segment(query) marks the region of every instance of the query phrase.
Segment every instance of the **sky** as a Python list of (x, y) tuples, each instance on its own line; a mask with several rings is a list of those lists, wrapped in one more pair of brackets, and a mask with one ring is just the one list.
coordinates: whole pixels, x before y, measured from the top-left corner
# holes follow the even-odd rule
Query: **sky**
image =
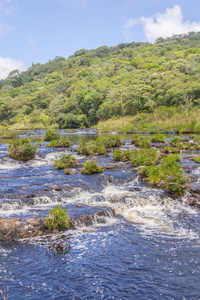
[(74, 52), (80, 49), (95, 49), (103, 45), (112, 46), (128, 42), (149, 42), (154, 43), (158, 37), (167, 37), (176, 34), (186, 33), (192, 31), (200, 31), (200, 0), (89, 0), (0, 0), (0, 79), (7, 77), (10, 71), (17, 69), (23, 71), (30, 67), (33, 63), (46, 63), (49, 59), (53, 59), (57, 56), (62, 56), (66, 58), (74, 54)]

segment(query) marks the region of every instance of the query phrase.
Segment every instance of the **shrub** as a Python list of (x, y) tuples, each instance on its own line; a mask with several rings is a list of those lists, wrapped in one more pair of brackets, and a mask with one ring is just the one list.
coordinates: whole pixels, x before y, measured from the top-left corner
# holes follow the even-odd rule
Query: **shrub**
[(97, 140), (97, 141), (105, 146), (105, 148), (119, 147), (123, 145), (123, 140), (121, 136), (119, 135), (111, 135), (111, 134), (103, 137), (99, 137)]
[(53, 140), (48, 144), (46, 145), (49, 147), (55, 147), (57, 148), (62, 147), (62, 148), (71, 146), (73, 144), (65, 137), (62, 138), (58, 140)]
[(64, 169), (66, 175), (69, 175), (70, 174), (70, 170), (67, 168)]
[(139, 170), (139, 173), (143, 176), (147, 178), (151, 185), (155, 185), (159, 188), (163, 189), (170, 194), (177, 196), (183, 196), (187, 189), (189, 189), (189, 181), (188, 177), (186, 177), (180, 165), (177, 164), (177, 161), (180, 161), (181, 157), (177, 154), (175, 154), (168, 157), (163, 158), (160, 165), (156, 166), (147, 166)]
[(179, 137), (177, 136), (173, 138), (172, 139), (170, 142), (171, 145), (174, 146), (178, 146), (182, 143), (182, 139)]
[(44, 219), (44, 223), (46, 228), (49, 229), (58, 229), (59, 231), (61, 230), (68, 229), (69, 227), (69, 219), (68, 210), (65, 209), (59, 206), (58, 206), (50, 211), (49, 212), (49, 217)]
[(121, 149), (116, 149), (112, 154), (113, 159), (116, 161), (121, 161), (126, 160), (130, 158), (130, 151), (127, 150), (123, 151), (119, 150)]
[(21, 139), (13, 139), (10, 144), (8, 149), (8, 153), (10, 157), (15, 159), (20, 160), (26, 161), (34, 158), (36, 154), (37, 150), (37, 149), (36, 145), (31, 144), (29, 140), (27, 138), (23, 138)]
[(137, 134), (133, 136), (131, 140), (131, 143), (134, 144), (135, 144), (135, 146), (142, 148), (150, 148), (151, 146), (151, 140), (147, 137), (146, 136), (144, 137), (138, 136)]
[(197, 157), (193, 157), (192, 160), (193, 160), (197, 163), (200, 163), (200, 156), (195, 156)]
[(48, 130), (45, 131), (44, 140), (45, 141), (49, 141), (56, 140), (61, 138), (61, 136), (59, 132), (48, 129)]
[(77, 164), (77, 160), (70, 154), (65, 154), (63, 155), (59, 158), (56, 160), (55, 161), (53, 166), (54, 168), (59, 170), (60, 169), (64, 169), (70, 166), (76, 166)]
[(137, 166), (141, 166), (154, 165), (157, 161), (159, 157), (159, 152), (155, 149), (142, 149), (140, 150), (134, 150), (130, 151), (130, 159), (131, 165), (135, 167)]
[(180, 153), (180, 150), (176, 148), (168, 146), (165, 146), (163, 150), (164, 153)]
[(81, 172), (82, 173), (86, 175), (97, 173), (99, 173), (103, 172), (103, 169), (100, 167), (96, 161), (87, 161), (86, 163), (85, 161), (84, 168)]
[(80, 154), (87, 155), (97, 154), (101, 155), (106, 153), (106, 149), (103, 143), (102, 143), (98, 140), (94, 141), (91, 141), (87, 143), (84, 141), (80, 141), (79, 145), (77, 149), (77, 150)]
[(165, 136), (162, 134), (158, 133), (156, 134), (151, 138), (152, 142), (158, 143), (156, 142), (165, 143)]
[(194, 138), (194, 141), (198, 144), (200, 144), (200, 136), (198, 136)]

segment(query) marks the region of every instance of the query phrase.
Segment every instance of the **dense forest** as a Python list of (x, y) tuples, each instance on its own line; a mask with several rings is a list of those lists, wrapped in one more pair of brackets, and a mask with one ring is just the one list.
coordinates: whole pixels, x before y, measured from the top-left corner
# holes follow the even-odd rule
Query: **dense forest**
[(200, 96), (200, 33), (191, 33), (182, 35), (176, 35), (166, 39), (158, 38), (154, 44), (146, 43), (125, 43), (111, 47), (103, 46), (93, 50), (82, 49), (77, 51), (71, 56), (66, 59), (62, 57), (56, 57), (45, 64), (35, 63), (26, 71), (22, 73), (18, 70), (12, 71), (6, 79), (0, 81), (0, 125), (16, 128), (43, 128), (49, 126), (63, 128), (89, 127), (95, 125), (100, 121), (127, 116), (134, 116), (151, 114), (155, 111), (165, 111), (182, 110), (186, 115), (191, 109), (198, 111)]

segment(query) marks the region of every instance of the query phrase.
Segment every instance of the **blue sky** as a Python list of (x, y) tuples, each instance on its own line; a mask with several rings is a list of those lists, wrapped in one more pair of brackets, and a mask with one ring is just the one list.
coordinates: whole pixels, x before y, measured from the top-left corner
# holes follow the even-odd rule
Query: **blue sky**
[(81, 48), (94, 49), (103, 45), (112, 46), (122, 43), (134, 41), (145, 41), (154, 42), (157, 37), (161, 36), (165, 37), (190, 31), (200, 31), (200, 0), (101, 0), (0, 0), (0, 78), (5, 78), (11, 70), (16, 69), (24, 70), (31, 66), (32, 63), (44, 63), (56, 56), (63, 56), (66, 58)]

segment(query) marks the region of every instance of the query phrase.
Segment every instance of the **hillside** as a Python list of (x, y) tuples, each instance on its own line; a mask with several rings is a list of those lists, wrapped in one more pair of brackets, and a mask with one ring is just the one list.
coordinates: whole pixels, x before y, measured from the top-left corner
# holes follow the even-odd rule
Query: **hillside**
[[(40, 128), (48, 126), (63, 128), (89, 127), (95, 125), (100, 121), (127, 116), (137, 116), (142, 113), (146, 116), (154, 112), (159, 111), (162, 117), (162, 111), (170, 111), (172, 115), (178, 111), (182, 114), (186, 114), (187, 106), (186, 99), (190, 99), (192, 103), (188, 108), (188, 112), (198, 112), (200, 95), (200, 33), (193, 32), (186, 35), (180, 35), (165, 39), (159, 37), (155, 44), (145, 43), (136, 43), (122, 44), (112, 47), (103, 46), (94, 50), (80, 49), (67, 59), (63, 57), (56, 57), (45, 64), (33, 64), (27, 71), (20, 73), (16, 70), (10, 73), (7, 79), (0, 81), (0, 125), (15, 128)], [(193, 127), (197, 126), (200, 120), (198, 113), (193, 122)]]

